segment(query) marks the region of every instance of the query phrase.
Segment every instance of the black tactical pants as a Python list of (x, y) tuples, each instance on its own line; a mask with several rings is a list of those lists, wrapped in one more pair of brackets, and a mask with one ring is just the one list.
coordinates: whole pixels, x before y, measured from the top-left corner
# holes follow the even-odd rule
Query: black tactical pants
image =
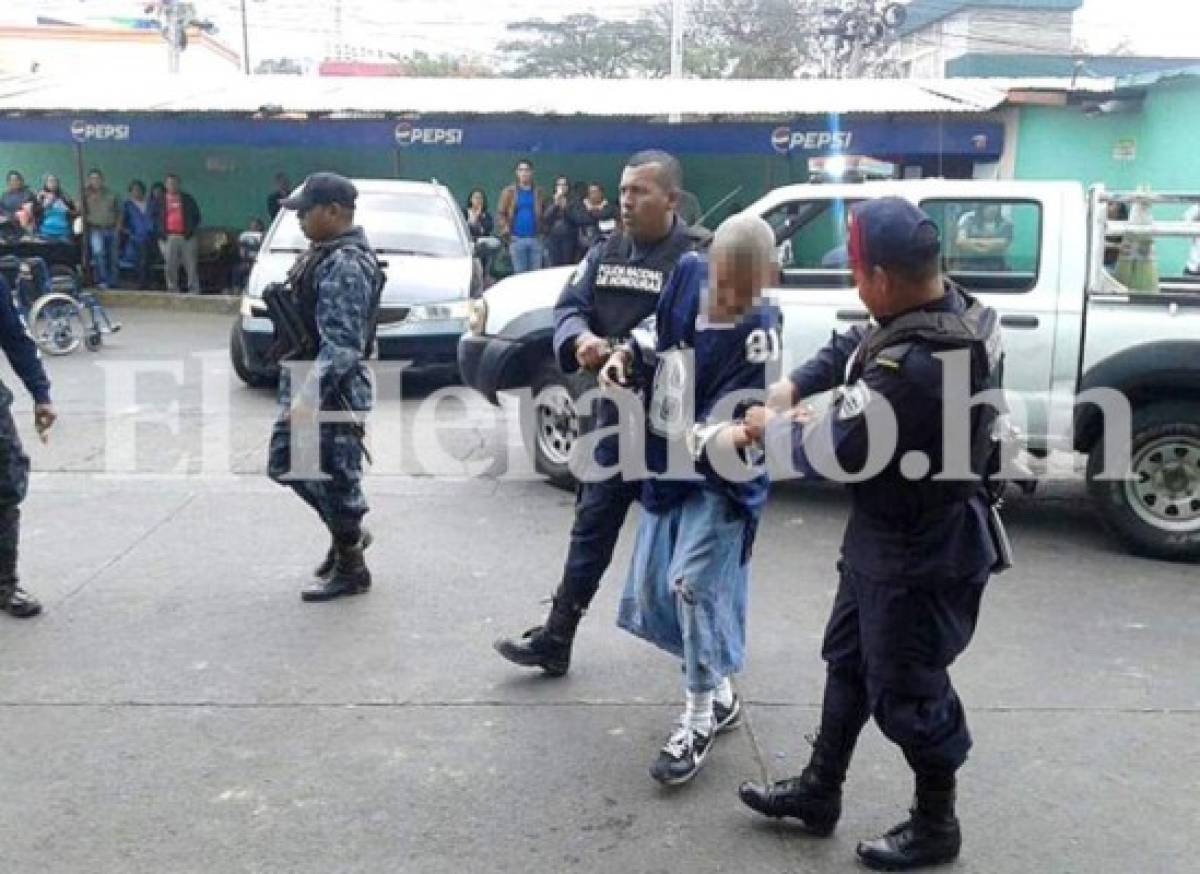
[[(610, 563), (622, 527), (631, 505), (641, 496), (641, 481), (628, 482), (618, 475), (596, 482), (583, 482), (577, 487), (574, 518), (561, 584), (554, 597), (582, 611), (588, 608)], [(584, 419), (584, 433), (620, 423), (616, 408), (612, 403), (598, 402), (594, 416)], [(615, 434), (601, 440), (594, 453), (596, 463), (606, 468), (618, 463), (620, 444)]]
[(361, 520), (369, 510), (362, 487), (363, 467), (363, 450), (359, 432), (354, 425), (338, 423), (320, 425), (319, 457), (321, 478), (317, 478), (300, 469), (300, 460), (292, 457), (293, 440), (290, 424), (280, 418), (273, 427), (269, 447), (268, 472), (271, 479), (294, 490), (298, 496), (317, 512), (335, 539), (356, 541), (361, 533)]
[(19, 505), (25, 498), (28, 486), (30, 460), (24, 452), (11, 411), (12, 394), (0, 383), (0, 600), (7, 600), (18, 584), (17, 569), (20, 512)]
[(963, 707), (951, 683), (947, 669), (968, 644), (974, 632), (987, 577), (932, 586), (911, 587), (885, 581), (873, 581), (844, 568), (821, 652), (827, 663), (827, 680), (820, 733), (844, 751), (846, 765), (858, 734), (871, 714), (884, 735), (899, 746), (917, 776), (938, 778), (951, 775), (965, 762), (971, 743)]

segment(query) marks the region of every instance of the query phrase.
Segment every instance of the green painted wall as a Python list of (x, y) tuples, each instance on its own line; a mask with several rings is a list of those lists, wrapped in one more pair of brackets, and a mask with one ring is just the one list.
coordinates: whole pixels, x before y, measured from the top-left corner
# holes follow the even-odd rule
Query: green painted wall
[[(1141, 110), (1118, 114), (1087, 116), (1075, 108), (1029, 108), (1022, 110), (1017, 150), (1016, 177), (1022, 179), (1075, 179), (1087, 184), (1102, 183), (1111, 188), (1133, 189), (1143, 185), (1158, 190), (1200, 190), (1200, 163), (1196, 156), (1195, 130), (1200, 124), (1200, 79), (1188, 78), (1150, 87)], [(1181, 273), (1186, 256), (1187, 242), (1161, 240), (1156, 243), (1161, 273), (1168, 276)], [(1137, 147), (1133, 161), (1114, 158), (1114, 148), (1121, 140), (1133, 140)], [(1178, 218), (1183, 209), (1163, 209), (1155, 214), (1165, 218)]]
[[(360, 177), (439, 179), (463, 202), (470, 188), (482, 186), (494, 205), (501, 189), (512, 181), (514, 165), (524, 154), (499, 152), (454, 153), (427, 151), (374, 151), (216, 147), (194, 148), (154, 148), (91, 143), (85, 149), (85, 171), (96, 166), (104, 172), (110, 188), (124, 192), (132, 179), (141, 179), (148, 184), (173, 171), (181, 176), (185, 188), (198, 198), (206, 224), (242, 228), (255, 216), (266, 219), (266, 198), (272, 188), (274, 173), (284, 171), (296, 184), (312, 171), (329, 170)], [(734, 204), (745, 206), (774, 186), (803, 177), (804, 161), (792, 162), (782, 157), (694, 157), (683, 160), (687, 187), (707, 210), (740, 185), (743, 189), (713, 216), (722, 219)], [(0, 168), (21, 170), (31, 186), (37, 186), (44, 171), (57, 173), (71, 192), (79, 191), (74, 147), (6, 142), (0, 144)], [(614, 200), (624, 156), (604, 154), (534, 155), (538, 184), (551, 189), (555, 175), (564, 174), (573, 179), (600, 181)]]

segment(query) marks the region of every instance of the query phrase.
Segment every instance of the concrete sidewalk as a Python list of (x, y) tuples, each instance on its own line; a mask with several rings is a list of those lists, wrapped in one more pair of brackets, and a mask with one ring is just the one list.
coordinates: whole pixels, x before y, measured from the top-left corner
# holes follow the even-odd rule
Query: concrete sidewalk
[[(0, 734), (8, 743), (0, 767), (0, 872), (126, 874), (173, 872), (827, 872), (854, 871), (854, 842), (895, 824), (908, 804), (909, 780), (899, 753), (868, 727), (848, 785), (846, 818), (826, 842), (754, 817), (735, 798), (741, 779), (785, 776), (801, 768), (821, 689), (820, 636), (835, 584), (833, 565), (847, 505), (831, 488), (783, 489), (773, 499), (756, 549), (748, 669), (739, 685), (750, 703), (746, 727), (721, 739), (702, 775), (681, 790), (662, 791), (645, 772), (680, 706), (680, 677), (673, 661), (617, 630), (612, 623), (630, 532), (580, 637), (572, 673), (558, 682), (519, 672), (493, 655), (490, 640), (535, 622), (560, 566), (571, 510), (571, 498), (542, 485), (372, 476), (375, 588), (369, 595), (328, 605), (302, 605), (296, 593), (324, 546), (317, 523), (294, 498), (259, 477), (109, 479), (81, 474), (39, 473), (25, 511), (24, 577), (48, 605), (43, 618), (0, 622)], [(980, 874), (1178, 872), (1194, 870), (1192, 844), (1200, 828), (1200, 593), (1195, 570), (1123, 556), (1094, 531), (1074, 496), (1019, 502), (1010, 514), (1021, 565), (992, 585), (977, 640), (955, 672), (978, 742), (961, 784), (965, 857), (953, 870)]]

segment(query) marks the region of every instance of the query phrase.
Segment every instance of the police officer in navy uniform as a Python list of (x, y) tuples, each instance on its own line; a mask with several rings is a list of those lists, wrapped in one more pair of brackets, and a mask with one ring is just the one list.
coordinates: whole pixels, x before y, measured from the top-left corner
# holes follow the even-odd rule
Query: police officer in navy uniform
[[(307, 336), (314, 339), (309, 353), (290, 352), (284, 362), (311, 360), (311, 366), (297, 369), (305, 381), (293, 387), (291, 368), (283, 366), (278, 390), (279, 414), (270, 438), (268, 468), (270, 478), (292, 489), (318, 513), (331, 534), (331, 546), (315, 572), (318, 582), (302, 592), (302, 600), (320, 602), (368, 591), (372, 580), (363, 555), (371, 539), (360, 524), (369, 507), (362, 489), (364, 421), (374, 402), (371, 377), (365, 362), (372, 350), (384, 273), (363, 230), (354, 224), (357, 189), (348, 179), (333, 173), (316, 173), (307, 178), (299, 194), (284, 201), (283, 206), (296, 212), (302, 231), (312, 244), (291, 269), (287, 280)], [(303, 428), (317, 410), (339, 414), (346, 419), (319, 425), (320, 479), (315, 471), (293, 470), (298, 461), (293, 456), (293, 424)]]
[[(41, 605), (19, 586), (17, 573), (20, 518), (20, 504), (27, 494), (30, 460), (24, 451), (11, 411), (13, 393), (0, 382), (0, 611), (16, 618), (29, 618), (41, 613)], [(57, 418), (50, 396), (50, 382), (43, 367), (36, 344), (30, 336), (5, 281), (0, 278), (0, 345), (14, 370), (34, 400), (34, 426), (43, 441)]]
[[(654, 313), (659, 296), (680, 257), (695, 245), (686, 225), (675, 215), (682, 187), (682, 169), (674, 156), (652, 149), (632, 155), (622, 172), (619, 203), (622, 229), (591, 248), (562, 293), (555, 310), (554, 350), (560, 367), (568, 375), (581, 369), (596, 372), (603, 366), (616, 342), (625, 340), (637, 325)], [(561, 676), (567, 673), (576, 627), (594, 596), (607, 567), (628, 509), (640, 492), (640, 483), (615, 476), (601, 481), (580, 483), (577, 493), (574, 522), (562, 578), (545, 623), (516, 638), (502, 638), (494, 644), (501, 656), (519, 665), (540, 668), (548, 675)], [(618, 439), (610, 433), (597, 446), (593, 461), (606, 468), (618, 463)], [(618, 419), (612, 403), (601, 402), (595, 417), (596, 427), (612, 426)]]
[[(877, 323), (837, 337), (779, 387), (790, 403), (841, 386), (827, 417), (802, 430), (803, 406), (784, 416), (759, 406), (747, 415), (747, 425), (766, 438), (767, 450), (789, 452), (797, 470), (809, 476), (839, 468), (853, 474), (867, 462), (873, 407), (889, 404), (897, 420), (897, 438), (879, 473), (851, 486), (852, 510), (843, 542), (839, 586), (821, 653), (828, 666), (821, 721), (809, 764), (799, 776), (769, 785), (747, 782), (738, 790), (743, 803), (768, 816), (798, 818), (813, 834), (830, 835), (841, 813), (841, 787), (859, 734), (871, 714), (885, 736), (898, 745), (915, 774), (915, 799), (909, 819), (877, 839), (858, 844), (858, 857), (872, 869), (904, 870), (956, 859), (962, 842), (955, 812), (956, 774), (971, 747), (964, 711), (946, 670), (972, 638), (985, 585), (998, 559), (990, 496), (984, 476), (995, 463), (996, 408), (981, 403), (961, 412), (970, 418), (969, 470), (948, 479), (933, 479), (940, 471), (951, 477), (943, 431), (943, 370), (957, 365), (935, 355), (963, 349), (973, 394), (1000, 386), (1002, 364), (997, 316), (940, 275), (938, 228), (922, 211), (901, 198), (887, 198), (860, 204), (852, 215), (849, 250), (860, 296)], [(805, 439), (815, 429), (828, 439)]]

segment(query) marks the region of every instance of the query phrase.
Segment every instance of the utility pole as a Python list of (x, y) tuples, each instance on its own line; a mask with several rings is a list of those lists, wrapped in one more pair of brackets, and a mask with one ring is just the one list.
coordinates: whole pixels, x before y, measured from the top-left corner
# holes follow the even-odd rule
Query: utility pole
[(163, 0), (163, 12), (166, 19), (166, 35), (168, 46), (168, 73), (173, 74), (180, 73), (181, 48), (180, 44), (183, 26), (181, 4), (174, 0)]
[(686, 8), (686, 0), (673, 0), (671, 38), (670, 42), (671, 58), (671, 78), (683, 78), (683, 44)]
[[(683, 59), (683, 42), (686, 8), (686, 0), (673, 0), (672, 11), (672, 22), (670, 40), (671, 64), (671, 79), (682, 79), (684, 74)], [(668, 123), (677, 124), (682, 122), (682, 114), (673, 112), (668, 115)]]
[(240, 0), (241, 21), (243, 49), (243, 70), (245, 75), (249, 76), (251, 72), (247, 10), (246, 0)]

